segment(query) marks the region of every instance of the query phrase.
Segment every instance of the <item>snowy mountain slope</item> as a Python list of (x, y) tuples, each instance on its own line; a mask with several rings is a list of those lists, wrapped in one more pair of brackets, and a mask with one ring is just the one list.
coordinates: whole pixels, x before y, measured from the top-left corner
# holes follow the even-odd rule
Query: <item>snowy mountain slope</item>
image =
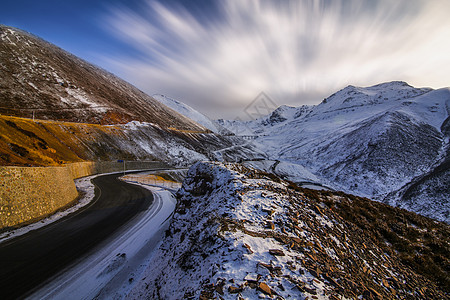
[(265, 298), (288, 299), (391, 299), (415, 298), (426, 299), (445, 298), (448, 291), (448, 272), (445, 268), (449, 261), (448, 248), (449, 226), (384, 204), (336, 192), (318, 192), (299, 188), (266, 173), (256, 171), (237, 164), (199, 163), (191, 167), (181, 189), (177, 195), (178, 203), (166, 237), (154, 254), (152, 262), (140, 281), (127, 297), (131, 299), (143, 298), (158, 299), (254, 299)]
[(308, 114), (310, 111), (311, 106), (302, 106), (298, 108), (284, 105), (279, 107), (275, 110), (269, 115), (265, 117), (263, 117), (258, 120), (261, 125), (266, 126), (274, 126), (285, 121), (302, 117)]
[[(263, 158), (264, 154), (259, 151), (252, 145), (247, 143), (241, 139), (231, 136), (227, 137), (212, 133), (201, 133), (183, 132), (172, 130), (165, 130), (153, 124), (135, 121), (123, 124), (105, 126), (101, 125), (67, 122), (35, 120), (14, 117), (0, 116), (0, 165), (31, 166), (49, 166), (81, 161), (109, 161), (124, 160), (140, 161), (144, 160), (163, 161), (170, 165), (183, 166), (189, 166), (193, 163), (200, 160), (218, 160), (233, 161), (254, 158)], [(217, 152), (226, 149), (218, 155)]]
[(271, 173), (275, 174), (281, 178), (289, 180), (298, 183), (306, 182), (311, 183), (315, 183), (320, 184), (321, 180), (307, 169), (301, 165), (284, 161), (262, 160), (258, 160), (254, 161), (250, 161), (252, 160), (243, 162), (243, 165), (260, 170)]
[(205, 128), (162, 104), (126, 82), (111, 74), (82, 60), (67, 52), (35, 36), (15, 28), (0, 25), (0, 113), (4, 114), (30, 118), (34, 116), (38, 119), (63, 120), (68, 121), (102, 124), (109, 124), (126, 123), (134, 120), (155, 123), (163, 128), (172, 127), (185, 130), (206, 131)]
[[(378, 194), (382, 197), (387, 193), (400, 187), (417, 175), (427, 171), (429, 166), (433, 164), (441, 146), (439, 133), (428, 126), (415, 124), (403, 114), (389, 112), (361, 123), (359, 127), (351, 131), (340, 134), (324, 136), (326, 140), (321, 139), (320, 144), (315, 144), (311, 150), (302, 153), (302, 155), (316, 157), (315, 166), (309, 165), (320, 175), (354, 193), (377, 198)], [(288, 156), (293, 152), (298, 156), (298, 149), (292, 149)]]
[(398, 102), (407, 99), (411, 99), (424, 94), (433, 90), (426, 88), (415, 88), (404, 82), (399, 81), (395, 81), (364, 88), (361, 87), (349, 86), (332, 95), (326, 99), (315, 108), (313, 115), (322, 114), (327, 115), (337, 111), (343, 111), (357, 109), (364, 109), (368, 107), (377, 107), (384, 104)]
[[(244, 122), (223, 122), (225, 126), (231, 126), (244, 128), (256, 136), (255, 145), (267, 152), (271, 158), (302, 165), (308, 169), (326, 184), (345, 191), (398, 205), (405, 200), (398, 194), (393, 193), (436, 168), (444, 161), (443, 157), (448, 139), (443, 131), (443, 124), (450, 114), (450, 90), (446, 88), (435, 90), (427, 88), (415, 88), (403, 82), (391, 82), (365, 88), (350, 86), (330, 96), (317, 106), (311, 107), (298, 117), (276, 118), (279, 122), (267, 122), (273, 114), (259, 120)], [(438, 190), (443, 191), (434, 193), (442, 201), (441, 208), (449, 209), (450, 190), (443, 184), (439, 184)], [(445, 217), (434, 210), (421, 209), (420, 212), (430, 216), (440, 216), (440, 220), (450, 221), (449, 216)], [(415, 192), (415, 202), (428, 201), (428, 195)], [(424, 204), (428, 209), (431, 205)]]
[(449, 191), (450, 173), (450, 159), (446, 159), (446, 161), (439, 165), (431, 171), (415, 179), (410, 183), (392, 195), (385, 196), (385, 202), (394, 204), (402, 208), (435, 218), (439, 220), (443, 220), (449, 223), (450, 217)]
[(231, 136), (226, 137), (213, 133), (201, 125), (145, 94), (119, 78), (86, 62), (63, 50), (39, 38), (18, 29), (0, 25), (0, 165), (40, 166), (55, 165), (76, 161), (89, 160), (160, 160), (175, 165), (188, 165), (200, 160), (237, 160), (264, 157), (262, 153), (241, 139)]
[(152, 95), (153, 98), (170, 108), (194, 121), (203, 126), (216, 133), (225, 134), (231, 133), (226, 129), (191, 107), (181, 102), (163, 95), (157, 94)]
[(226, 128), (232, 132), (237, 135), (252, 135), (265, 134), (266, 128), (271, 128), (272, 131), (275, 128), (285, 125), (286, 122), (295, 119), (299, 119), (306, 116), (311, 112), (312, 106), (305, 105), (300, 107), (293, 107), (284, 105), (279, 107), (270, 114), (262, 117), (255, 120), (250, 121), (234, 120), (227, 120), (221, 119), (214, 121), (218, 124)]
[[(441, 151), (441, 157), (428, 172), (420, 175), (404, 186), (400, 189), (392, 193), (385, 197), (385, 202), (394, 205), (426, 215), (432, 216), (437, 219), (449, 221), (450, 217), (449, 189), (450, 177), (450, 116), (444, 122), (441, 128), (444, 138), (444, 144)], [(428, 201), (423, 201), (424, 198)]]

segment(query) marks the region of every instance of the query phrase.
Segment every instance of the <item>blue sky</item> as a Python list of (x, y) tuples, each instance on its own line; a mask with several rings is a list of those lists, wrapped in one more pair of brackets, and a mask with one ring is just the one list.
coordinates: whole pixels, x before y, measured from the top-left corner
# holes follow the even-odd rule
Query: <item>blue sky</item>
[(45, 0), (41, 1), (29, 0), (3, 0), (0, 12), (0, 23), (19, 28), (34, 34), (67, 50), (74, 54), (94, 63), (98, 62), (99, 58), (104, 55), (112, 55), (126, 52), (133, 51), (133, 48), (117, 39), (106, 31), (102, 24), (102, 19), (107, 15), (110, 8), (116, 5), (125, 5), (126, 2), (131, 7), (135, 6), (139, 1), (113, 0), (95, 0), (67, 1)]
[(23, 29), (43, 38), (123, 78), (149, 94), (161, 93), (179, 100), (214, 118), (232, 118), (242, 116), (244, 108), (262, 91), (269, 95), (275, 103), (289, 105), (316, 104), (337, 90), (350, 84), (364, 86), (395, 80), (403, 80), (415, 86), (445, 87), (450, 85), (450, 17), (450, 0), (323, 0), (273, 1), (263, 0), (183, 1), (123, 0), (57, 1), (3, 0), (0, 12), (0, 23)]

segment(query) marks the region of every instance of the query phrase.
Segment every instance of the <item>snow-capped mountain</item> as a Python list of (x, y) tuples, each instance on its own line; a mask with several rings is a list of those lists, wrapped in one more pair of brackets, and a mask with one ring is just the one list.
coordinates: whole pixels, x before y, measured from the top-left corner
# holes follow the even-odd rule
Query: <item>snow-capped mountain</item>
[(292, 120), (296, 119), (301, 118), (309, 114), (313, 106), (306, 105), (299, 107), (293, 107), (285, 105), (279, 107), (270, 114), (266, 116), (260, 118), (256, 120), (247, 121), (237, 120), (227, 120), (221, 119), (214, 121), (219, 125), (224, 127), (236, 135), (252, 135), (265, 134), (265, 128), (272, 128), (272, 132), (273, 131), (280, 126), (284, 126), (288, 120)]
[(246, 130), (255, 136), (255, 142), (273, 158), (301, 165), (323, 180), (323, 183), (344, 191), (404, 207), (441, 220), (450, 221), (450, 197), (448, 164), (449, 160), (449, 138), (450, 90), (446, 88), (435, 90), (428, 88), (415, 88), (403, 82), (390, 82), (364, 88), (349, 86), (330, 96), (317, 106), (293, 108), (281, 107), (269, 115), (258, 120), (245, 122), (236, 121), (220, 123), (232, 130)]
[(170, 108), (194, 121), (203, 126), (216, 133), (224, 134), (228, 134), (230, 133), (227, 129), (215, 122), (210, 119), (206, 116), (196, 110), (188, 105), (184, 103), (164, 95), (158, 94), (154, 94), (152, 97), (163, 104)]

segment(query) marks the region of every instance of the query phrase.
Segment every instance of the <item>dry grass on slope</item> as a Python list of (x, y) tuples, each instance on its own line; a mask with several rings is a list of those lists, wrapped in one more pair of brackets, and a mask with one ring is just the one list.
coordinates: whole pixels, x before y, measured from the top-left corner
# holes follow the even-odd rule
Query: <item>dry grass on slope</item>
[[(406, 210), (393, 207), (382, 203), (340, 192), (324, 191), (301, 188), (291, 182), (288, 186), (294, 208), (305, 204), (311, 207), (313, 211), (320, 215), (325, 214), (332, 219), (338, 220), (347, 229), (345, 239), (348, 244), (348, 250), (357, 254), (352, 258), (343, 256), (340, 260), (351, 262), (346, 264), (345, 272), (352, 274), (354, 278), (358, 278), (362, 281), (356, 283), (361, 287), (366, 280), (375, 278), (383, 285), (391, 288), (393, 293), (403, 287), (416, 291), (416, 297), (423, 298), (440, 295), (448, 295), (450, 291), (450, 228), (448, 224), (430, 219)], [(370, 244), (386, 257), (390, 258), (391, 267), (399, 270), (406, 275), (405, 282), (393, 277), (368, 271), (363, 262)], [(272, 174), (256, 171), (250, 171), (245, 174), (250, 177), (270, 179), (279, 182), (278, 178)], [(311, 216), (303, 215), (304, 221), (315, 229), (316, 225), (310, 223), (314, 220)], [(302, 209), (292, 212), (300, 221)], [(317, 268), (321, 268), (328, 263), (317, 264), (317, 260), (313, 262)], [(346, 287), (349, 291), (354, 288), (350, 285)], [(328, 244), (325, 240), (321, 240), (322, 245)], [(359, 262), (353, 261), (359, 257)], [(381, 296), (383, 291), (379, 291)]]

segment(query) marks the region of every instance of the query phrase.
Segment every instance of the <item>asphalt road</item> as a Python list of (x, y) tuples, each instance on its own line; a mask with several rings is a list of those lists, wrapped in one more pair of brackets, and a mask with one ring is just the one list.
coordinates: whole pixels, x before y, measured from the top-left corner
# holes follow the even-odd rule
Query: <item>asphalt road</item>
[(49, 279), (65, 267), (87, 254), (139, 212), (148, 208), (154, 199), (151, 192), (141, 187), (123, 182), (117, 179), (122, 174), (114, 174), (96, 177), (93, 181), (97, 187), (95, 200), (86, 207), (50, 225), (0, 244), (0, 299), (13, 299), (26, 297), (31, 291)]

